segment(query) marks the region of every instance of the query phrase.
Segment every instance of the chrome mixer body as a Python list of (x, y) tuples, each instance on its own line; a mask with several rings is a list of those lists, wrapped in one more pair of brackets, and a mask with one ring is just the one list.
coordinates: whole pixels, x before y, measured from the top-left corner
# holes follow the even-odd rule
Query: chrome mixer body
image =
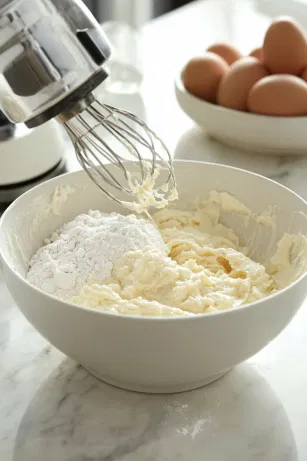
[(102, 67), (111, 54), (111, 49), (107, 38), (94, 18), (80, 0), (4, 0), (3, 7), (0, 0), (0, 104), (3, 111), (10, 120), (15, 123), (22, 122), (31, 128), (39, 125), (57, 116), (64, 111), (68, 111), (77, 103), (87, 96), (107, 77), (107, 73)]
[[(165, 146), (146, 124), (129, 112), (105, 105), (95, 99), (94, 90), (109, 76), (104, 66), (111, 54), (111, 48), (108, 40), (98, 23), (81, 0), (0, 0), (0, 108), (12, 123), (23, 123), (29, 128), (34, 128), (55, 117), (66, 129), (74, 145), (78, 159), (82, 166), (101, 189), (111, 198), (122, 204), (123, 199), (115, 195), (116, 191), (125, 192), (131, 199), (135, 194), (125, 161), (133, 161), (138, 165), (140, 186), (146, 181), (157, 188), (156, 194), (157, 202), (161, 204), (166, 197), (171, 195), (175, 182), (170, 155)], [(167, 175), (157, 184), (149, 179), (155, 179), (155, 168), (158, 161), (162, 162)], [(122, 179), (118, 179), (108, 173), (106, 162), (115, 163), (122, 174)], [(117, 148), (107, 143), (101, 131), (101, 127), (118, 143)]]

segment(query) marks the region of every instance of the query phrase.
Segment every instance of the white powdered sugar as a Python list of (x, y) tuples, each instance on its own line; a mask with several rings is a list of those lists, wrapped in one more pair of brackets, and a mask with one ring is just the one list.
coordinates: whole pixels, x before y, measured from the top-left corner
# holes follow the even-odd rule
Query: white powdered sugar
[(63, 299), (67, 299), (79, 294), (84, 285), (90, 283), (101, 283), (106, 279), (110, 277), (115, 261), (129, 251), (149, 248), (167, 250), (159, 232), (152, 223), (138, 218), (134, 215), (123, 216), (116, 213), (106, 214), (96, 211), (91, 211), (87, 214), (78, 215), (72, 222), (66, 224), (45, 241), (46, 245), (39, 249), (30, 261), (27, 279), (30, 283), (43, 291)]

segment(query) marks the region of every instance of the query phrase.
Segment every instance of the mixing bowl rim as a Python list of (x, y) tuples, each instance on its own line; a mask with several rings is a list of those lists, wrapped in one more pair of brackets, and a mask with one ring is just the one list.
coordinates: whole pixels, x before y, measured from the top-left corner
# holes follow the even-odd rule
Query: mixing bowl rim
[[(183, 70), (181, 70), (175, 79), (175, 87), (180, 93), (188, 96), (192, 100), (198, 103), (200, 103), (217, 112), (223, 112), (232, 116), (239, 116), (248, 118), (251, 120), (261, 120), (266, 123), (270, 121), (283, 121), (287, 122), (294, 121), (307, 121), (307, 115), (293, 116), (275, 116), (258, 114), (247, 112), (237, 110), (224, 107), (214, 103), (206, 101), (192, 94), (185, 89), (182, 78), (182, 74)], [(183, 108), (182, 110), (186, 112)]]
[[(9, 270), (18, 280), (23, 285), (37, 293), (51, 299), (58, 305), (75, 309), (75, 308), (98, 315), (102, 314), (113, 317), (118, 317), (122, 319), (143, 320), (141, 321), (153, 320), (160, 321), (164, 320), (169, 321), (183, 321), (204, 318), (212, 318), (216, 316), (221, 316), (230, 315), (250, 308), (254, 308), (260, 304), (282, 296), (287, 291), (293, 288), (307, 277), (307, 271), (296, 280), (286, 287), (266, 297), (248, 304), (220, 311), (207, 313), (202, 313), (193, 315), (173, 316), (148, 316), (120, 314), (115, 314), (98, 309), (75, 304), (71, 302), (63, 300), (51, 294), (45, 292), (35, 286), (30, 284), (27, 280), (16, 271), (3, 255), (0, 248), (0, 263), (5, 264)], [(283, 189), (289, 194), (294, 196), (307, 207), (307, 201), (287, 187), (271, 179), (256, 173), (244, 169), (216, 163), (212, 162), (203, 162), (194, 160), (174, 159), (174, 163), (198, 164), (214, 166), (219, 168), (238, 171), (245, 174), (254, 176), (271, 183), (279, 188)], [(23, 198), (37, 190), (35, 189), (43, 188), (46, 184), (57, 183), (59, 179), (80, 174), (85, 176), (87, 173), (83, 169), (65, 173), (63, 175), (56, 177), (34, 187), (23, 194), (12, 203), (5, 211), (0, 219), (0, 243), (1, 241), (2, 227), (3, 227), (6, 217)]]

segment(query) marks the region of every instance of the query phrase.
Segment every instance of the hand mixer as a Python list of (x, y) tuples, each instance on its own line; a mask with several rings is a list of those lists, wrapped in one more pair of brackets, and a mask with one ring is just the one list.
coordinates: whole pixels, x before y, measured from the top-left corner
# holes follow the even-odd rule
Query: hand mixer
[[(81, 0), (0, 0), (0, 108), (13, 123), (25, 123), (27, 127), (34, 128), (54, 118), (63, 124), (73, 143), (78, 160), (90, 177), (107, 196), (124, 206), (136, 205), (134, 209), (141, 212), (151, 205), (159, 207), (176, 197), (176, 188), (171, 157), (165, 145), (147, 125), (130, 112), (104, 104), (95, 98), (95, 90), (109, 75), (103, 66), (111, 55), (111, 48), (107, 38), (97, 22)], [(116, 165), (116, 174), (107, 166), (111, 164)], [(159, 174), (161, 167), (164, 174)]]

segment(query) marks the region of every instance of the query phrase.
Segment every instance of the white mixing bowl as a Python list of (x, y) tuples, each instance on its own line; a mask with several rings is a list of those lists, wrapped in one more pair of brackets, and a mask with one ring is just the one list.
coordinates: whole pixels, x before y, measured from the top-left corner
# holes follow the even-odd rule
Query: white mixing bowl
[[(12, 296), (28, 320), (50, 343), (82, 365), (90, 372), (104, 381), (126, 389), (149, 392), (173, 392), (189, 390), (209, 383), (220, 377), (237, 364), (245, 360), (263, 348), (283, 330), (303, 303), (307, 290), (307, 276), (303, 276), (289, 287), (274, 295), (248, 306), (219, 313), (177, 318), (148, 318), (113, 315), (63, 302), (34, 288), (25, 281), (28, 260), (54, 230), (77, 215), (92, 209), (99, 209), (106, 212), (123, 211), (105, 197), (82, 171), (58, 177), (30, 190), (11, 205), (2, 218), (0, 225), (0, 247), (4, 276)], [(203, 197), (211, 190), (227, 191), (242, 201), (256, 213), (264, 212), (272, 204), (276, 205), (277, 230), (272, 235), (272, 228), (260, 233), (254, 228), (244, 226), (245, 220), (228, 213), (222, 215), (223, 222), (240, 235), (242, 243), (255, 231), (253, 254), (260, 262), (267, 257), (267, 249), (272, 238), (277, 242), (286, 231), (307, 233), (307, 203), (289, 190), (276, 183), (254, 174), (226, 166), (186, 161), (176, 161), (175, 166), (181, 206), (193, 201), (198, 196)]]

